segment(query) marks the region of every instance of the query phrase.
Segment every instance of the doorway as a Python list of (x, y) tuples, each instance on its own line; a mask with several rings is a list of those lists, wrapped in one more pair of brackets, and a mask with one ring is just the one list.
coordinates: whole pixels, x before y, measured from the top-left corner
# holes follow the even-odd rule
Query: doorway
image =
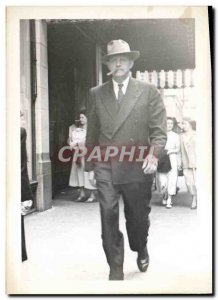
[(70, 174), (71, 162), (67, 163), (60, 162), (58, 158), (58, 154), (61, 148), (67, 145), (69, 126), (73, 124), (77, 118), (79, 110), (87, 105), (89, 89), (96, 84), (95, 61), (96, 46), (94, 41), (92, 41), (84, 34), (71, 24), (53, 24), (52, 22), (48, 24), (48, 65), (49, 75), (49, 106), (50, 156), (52, 168), (52, 196), (54, 197), (57, 192), (68, 186), (69, 174)]

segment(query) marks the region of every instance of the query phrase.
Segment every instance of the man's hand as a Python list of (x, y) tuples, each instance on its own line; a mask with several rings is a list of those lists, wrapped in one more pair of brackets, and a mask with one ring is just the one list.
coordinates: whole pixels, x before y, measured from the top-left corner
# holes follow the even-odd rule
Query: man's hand
[(22, 215), (26, 215), (27, 213), (28, 212), (29, 212), (33, 204), (33, 201), (31, 200), (27, 200), (22, 202), (21, 203), (21, 213)]
[(157, 170), (158, 163), (158, 159), (153, 155), (152, 154), (148, 154), (146, 157), (142, 166), (143, 172), (146, 174), (151, 174), (156, 172)]
[(96, 182), (94, 174), (94, 171), (90, 171), (89, 173), (88, 171), (88, 177), (89, 181), (92, 186), (96, 187)]

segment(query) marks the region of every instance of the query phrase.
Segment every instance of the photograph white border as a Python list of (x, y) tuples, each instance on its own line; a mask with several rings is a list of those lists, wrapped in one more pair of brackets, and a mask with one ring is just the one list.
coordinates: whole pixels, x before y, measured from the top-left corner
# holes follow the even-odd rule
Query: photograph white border
[[(55, 6), (43, 7), (36, 6), (34, 7), (8, 7), (7, 10), (7, 74), (6, 78), (7, 84), (7, 115), (6, 120), (7, 128), (7, 174), (6, 178), (7, 184), (7, 215), (6, 219), (7, 225), (7, 292), (11, 294), (16, 293), (30, 293), (22, 285), (21, 279), (20, 250), (18, 246), (20, 243), (19, 223), (20, 215), (20, 205), (18, 196), (20, 193), (20, 185), (18, 181), (20, 177), (19, 147), (20, 139), (20, 121), (19, 117), (20, 103), (20, 79), (19, 66), (20, 62), (19, 45), (19, 19), (51, 19), (55, 18), (59, 19), (120, 18), (132, 19), (137, 18), (181, 18), (190, 17), (195, 18), (196, 29), (195, 33), (196, 45), (196, 84), (199, 88), (198, 93), (200, 99), (197, 106), (197, 128), (198, 144), (197, 148), (198, 166), (198, 185), (199, 205), (198, 210), (199, 230), (199, 234), (204, 237), (204, 241), (205, 253), (208, 253), (208, 264), (211, 265), (212, 233), (212, 226), (211, 222), (212, 212), (212, 139), (211, 90), (211, 74), (209, 40), (208, 20), (206, 7), (156, 7), (152, 6), (148, 7), (142, 6), (132, 7), (117, 6), (91, 7), (53, 7)], [(91, 281), (93, 282), (83, 282), (74, 283), (74, 287), (72, 290), (72, 283), (62, 282), (51, 282), (51, 286), (45, 285), (32, 290), (32, 293), (46, 294), (53, 286), (54, 294), (74, 294), (81, 293), (96, 294), (100, 293), (108, 294), (112, 293), (117, 294), (143, 294), (143, 287), (141, 282), (124, 282), (102, 283)], [(202, 112), (206, 115), (202, 119)], [(13, 147), (10, 145), (13, 140)], [(171, 291), (173, 294), (177, 291)]]

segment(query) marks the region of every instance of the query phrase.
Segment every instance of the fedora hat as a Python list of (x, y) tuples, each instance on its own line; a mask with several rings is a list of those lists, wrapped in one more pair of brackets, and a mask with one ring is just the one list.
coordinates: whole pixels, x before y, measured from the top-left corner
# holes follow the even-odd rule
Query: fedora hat
[(131, 51), (130, 48), (129, 44), (123, 40), (119, 39), (120, 40), (114, 40), (110, 41), (107, 45), (107, 53), (103, 58), (103, 63), (107, 63), (110, 57), (117, 55), (128, 55), (132, 60), (136, 60), (140, 55), (140, 52), (138, 51)]

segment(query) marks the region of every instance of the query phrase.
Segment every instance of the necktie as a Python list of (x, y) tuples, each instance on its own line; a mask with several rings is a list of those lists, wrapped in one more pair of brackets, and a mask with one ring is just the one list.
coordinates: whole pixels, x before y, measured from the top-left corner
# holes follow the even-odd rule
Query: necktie
[(118, 104), (120, 104), (124, 96), (124, 94), (122, 90), (123, 84), (118, 84), (119, 89), (118, 92)]

